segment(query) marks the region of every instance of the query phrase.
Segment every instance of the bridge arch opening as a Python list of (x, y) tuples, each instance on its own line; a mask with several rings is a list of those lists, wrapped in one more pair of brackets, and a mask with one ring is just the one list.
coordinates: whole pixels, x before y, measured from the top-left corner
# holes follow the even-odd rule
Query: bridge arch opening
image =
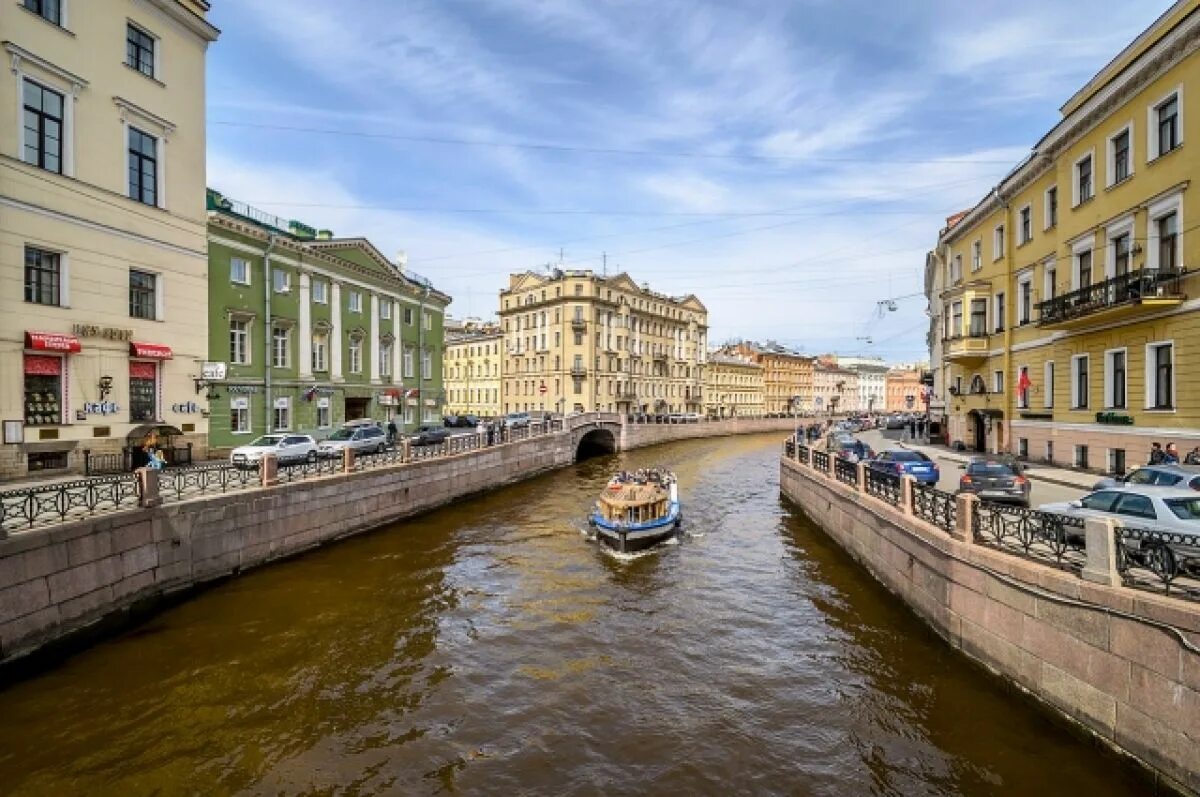
[(580, 440), (576, 450), (575, 461), (579, 462), (589, 458), (615, 453), (616, 449), (616, 441), (612, 432), (607, 429), (595, 429), (586, 433)]

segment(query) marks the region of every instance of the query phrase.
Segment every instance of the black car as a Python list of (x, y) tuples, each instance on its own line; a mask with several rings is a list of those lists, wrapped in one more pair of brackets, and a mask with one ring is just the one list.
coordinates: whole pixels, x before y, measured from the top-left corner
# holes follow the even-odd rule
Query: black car
[(474, 428), (479, 424), (479, 420), (476, 416), (468, 414), (462, 415), (448, 415), (443, 417), (443, 426), (450, 428)]
[(965, 473), (960, 477), (959, 492), (973, 493), (983, 500), (987, 501), (1016, 503), (1028, 507), (1030, 503), (1031, 484), (1024, 474), (1020, 464), (1009, 458), (981, 456), (972, 458), (963, 466)]
[(411, 444), (415, 446), (423, 446), (439, 444), (443, 442), (450, 436), (450, 432), (443, 426), (424, 425), (417, 428), (413, 433), (411, 439)]

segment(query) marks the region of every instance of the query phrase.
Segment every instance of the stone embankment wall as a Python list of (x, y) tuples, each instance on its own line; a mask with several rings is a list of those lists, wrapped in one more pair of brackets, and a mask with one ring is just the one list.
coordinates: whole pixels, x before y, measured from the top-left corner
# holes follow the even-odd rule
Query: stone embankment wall
[(973, 543), (970, 534), (951, 535), (895, 507), (838, 482), (786, 456), (781, 461), (781, 491), (868, 570), (931, 625), (950, 644), (1079, 723), (1110, 744), (1140, 759), (1173, 788), (1200, 794), (1200, 604), (1116, 586), (1092, 583), (1075, 575)]
[(804, 419), (782, 418), (759, 418), (755, 419), (732, 419), (699, 423), (669, 424), (627, 424), (622, 427), (622, 438), (618, 446), (623, 450), (659, 444), (677, 440), (776, 431), (793, 431), (798, 423), (805, 423)]

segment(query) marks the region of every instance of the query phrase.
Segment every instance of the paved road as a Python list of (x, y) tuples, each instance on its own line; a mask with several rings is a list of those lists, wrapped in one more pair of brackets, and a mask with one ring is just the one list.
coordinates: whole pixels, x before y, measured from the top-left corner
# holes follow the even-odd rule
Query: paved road
[[(1056, 484), (1038, 481), (1035, 477), (1032, 481), (1031, 506), (1035, 508), (1044, 503), (1074, 500), (1084, 494), (1081, 490)], [(941, 478), (938, 484), (939, 489), (951, 492), (957, 490), (959, 477), (963, 474), (959, 463), (954, 461), (935, 456), (941, 473)], [(896, 440), (885, 439), (882, 432), (873, 429), (858, 435), (877, 452), (889, 448), (898, 448)]]

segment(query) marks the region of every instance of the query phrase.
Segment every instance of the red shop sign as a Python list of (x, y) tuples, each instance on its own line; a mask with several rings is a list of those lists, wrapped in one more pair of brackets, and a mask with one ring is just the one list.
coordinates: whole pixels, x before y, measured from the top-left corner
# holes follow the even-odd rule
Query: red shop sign
[(158, 359), (164, 360), (173, 358), (171, 347), (165, 345), (148, 343), (130, 342), (130, 355), (141, 358)]
[(148, 362), (130, 361), (130, 377), (142, 379), (155, 379), (157, 374), (157, 364), (152, 362)]
[(62, 369), (62, 361), (61, 357), (30, 355), (24, 355), (24, 372), (26, 375), (49, 376), (60, 376)]
[(76, 336), (68, 334), (35, 332), (27, 331), (25, 335), (27, 349), (35, 350), (76, 353), (81, 351), (81, 343)]

